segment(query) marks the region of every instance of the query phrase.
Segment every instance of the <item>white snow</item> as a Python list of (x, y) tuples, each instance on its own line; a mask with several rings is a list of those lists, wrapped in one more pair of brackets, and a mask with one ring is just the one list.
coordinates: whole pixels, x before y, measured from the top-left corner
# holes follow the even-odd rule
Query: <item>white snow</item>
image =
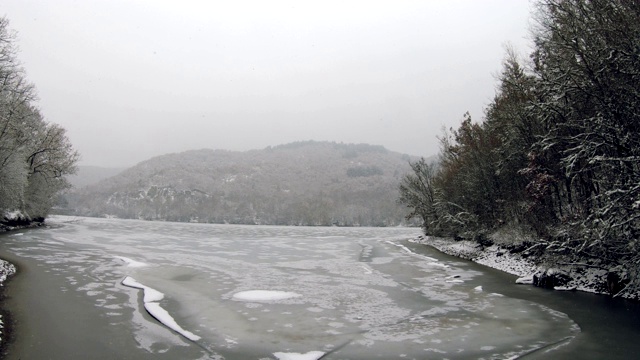
[(517, 279), (516, 279), (515, 283), (518, 284), (524, 284), (529, 285), (533, 284), (533, 276), (524, 276), (526, 277), (521, 277)]
[(280, 360), (317, 360), (321, 358), (325, 353), (320, 351), (310, 351), (304, 354), (300, 353), (289, 353), (279, 352), (273, 353), (275, 357)]
[(188, 339), (194, 341), (200, 340), (201, 338), (191, 332), (184, 329), (176, 323), (176, 322), (168, 312), (160, 306), (159, 301), (164, 298), (164, 294), (154, 289), (144, 285), (138, 282), (128, 275), (121, 283), (126, 286), (134, 288), (142, 289), (144, 294), (144, 298), (143, 300), (145, 308), (151, 315), (163, 324)]
[(143, 303), (152, 302), (156, 302), (160, 301), (164, 298), (164, 294), (152, 288), (146, 286), (138, 282), (131, 277), (127, 276), (122, 282), (123, 285), (130, 287), (141, 289), (144, 291), (144, 296)]
[(437, 262), (432, 262), (428, 263), (428, 265), (433, 266), (445, 268), (448, 268), (448, 265)]
[(297, 293), (280, 291), (264, 290), (250, 290), (246, 291), (239, 292), (233, 295), (233, 300), (246, 301), (250, 301), (259, 302), (266, 301), (264, 302), (283, 300), (291, 298), (303, 296)]
[(6, 261), (0, 259), (0, 286), (3, 286), (4, 281), (8, 278), (7, 277), (12, 275), (16, 273), (16, 269), (14, 265)]
[(162, 308), (158, 302), (149, 302), (145, 303), (145, 307), (150, 314), (155, 318), (166, 326), (170, 328), (179, 333), (188, 339), (193, 341), (197, 341), (201, 339), (200, 337), (184, 329), (178, 325), (172, 317), (166, 310)]
[[(3, 286), (4, 281), (6, 280), (9, 275), (15, 274), (16, 270), (15, 266), (12, 264), (4, 260), (0, 260), (0, 286)], [(0, 335), (4, 335), (4, 325), (1, 315), (0, 318)], [(0, 338), (0, 342), (3, 340), (1, 336)]]
[(115, 256), (115, 258), (120, 260), (124, 262), (127, 266), (132, 267), (141, 267), (148, 266), (148, 264), (142, 262), (136, 261), (132, 259), (122, 256)]
[(482, 292), (483, 290), (482, 286), (478, 286), (474, 288), (474, 291), (478, 292)]
[(8, 211), (4, 213), (4, 218), (8, 220), (16, 220), (25, 218), (25, 216), (22, 212), (18, 210), (13, 210), (15, 211)]
[(556, 286), (555, 285), (554, 290), (559, 291), (572, 291), (576, 290), (577, 287), (575, 286)]
[(437, 259), (427, 256), (415, 253), (407, 247), (401, 244), (396, 243), (392, 241), (386, 241), (386, 243), (399, 247), (404, 250), (411, 255), (423, 258), (426, 260), (433, 262), (438, 262), (438, 259)]
[[(456, 241), (449, 239), (421, 236), (413, 242), (431, 246), (439, 251), (503, 271), (517, 276), (516, 284), (533, 284), (533, 275), (547, 270), (543, 265), (537, 265), (531, 257), (525, 257), (519, 253), (511, 253), (508, 249), (495, 245), (482, 248), (472, 241)], [(586, 267), (567, 265), (558, 270), (568, 274), (572, 280), (564, 286), (556, 287), (555, 290), (566, 291), (574, 290), (593, 293), (603, 293), (602, 284), (606, 282), (607, 270), (596, 267)], [(622, 294), (623, 297), (640, 297), (640, 293)]]

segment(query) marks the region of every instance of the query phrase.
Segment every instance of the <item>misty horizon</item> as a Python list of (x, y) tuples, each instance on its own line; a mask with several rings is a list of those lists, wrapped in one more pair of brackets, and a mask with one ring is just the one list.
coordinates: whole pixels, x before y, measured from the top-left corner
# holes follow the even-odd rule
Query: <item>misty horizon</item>
[(483, 109), (495, 96), (496, 78), (505, 54), (505, 44), (512, 44), (520, 53), (527, 53), (530, 4), (524, 1), (456, 2), (325, 2), (321, 4), (281, 1), (265, 3), (259, 2), (210, 3), (193, 0), (184, 2), (76, 2), (69, 0), (28, 2), (7, 0), (1, 11), (17, 34), (18, 57), (38, 92), (38, 105), (47, 121), (60, 124), (81, 156), (80, 164), (109, 167), (127, 167), (158, 155), (202, 148), (242, 151), (307, 140), (373, 144), (414, 156), (431, 156), (438, 152), (437, 136), (444, 128), (457, 127), (467, 110), (475, 121), (483, 119)]

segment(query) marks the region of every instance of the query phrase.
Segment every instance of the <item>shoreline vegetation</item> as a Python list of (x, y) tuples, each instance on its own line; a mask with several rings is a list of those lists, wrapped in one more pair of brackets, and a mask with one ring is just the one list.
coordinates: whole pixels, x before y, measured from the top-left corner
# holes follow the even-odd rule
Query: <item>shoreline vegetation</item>
[(618, 284), (612, 281), (612, 273), (604, 267), (596, 264), (584, 262), (566, 263), (551, 261), (540, 256), (525, 243), (514, 243), (512, 239), (484, 246), (474, 241), (466, 240), (456, 240), (452, 238), (442, 238), (427, 236), (421, 236), (410, 241), (431, 247), (443, 253), (464, 259), (517, 276), (516, 284), (531, 285), (558, 291), (580, 291), (602, 295), (617, 296), (636, 301), (640, 299), (640, 293), (623, 292), (619, 294), (620, 289), (615, 288)]
[[(423, 159), (411, 164), (413, 172), (405, 177), (400, 186), (400, 201), (411, 209), (410, 217), (419, 218), (426, 235), (465, 241), (451, 246), (435, 243), (444, 250), (456, 252), (462, 248), (483, 249), (479, 254), (462, 252), (464, 256), (483, 261), (487, 252), (495, 251), (501, 257), (520, 256), (525, 260), (535, 259), (535, 264), (541, 267), (519, 280), (551, 288), (573, 288), (637, 299), (640, 287), (640, 58), (637, 44), (640, 37), (640, 1), (582, 0), (536, 0), (533, 5), (531, 36), (533, 46), (527, 58), (523, 58), (513, 49), (508, 48), (497, 81), (496, 96), (486, 107), (482, 121), (473, 121), (469, 113), (465, 114), (459, 127), (446, 130), (440, 138), (440, 153), (437, 163)], [(515, 233), (517, 237), (497, 236), (511, 242), (493, 238), (500, 233)]]

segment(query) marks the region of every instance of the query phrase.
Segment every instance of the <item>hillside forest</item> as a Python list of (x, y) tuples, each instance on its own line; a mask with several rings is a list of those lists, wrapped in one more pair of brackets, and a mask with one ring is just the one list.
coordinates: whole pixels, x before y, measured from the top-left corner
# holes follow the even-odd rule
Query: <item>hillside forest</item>
[(25, 72), (16, 56), (15, 33), (10, 30), (8, 19), (0, 17), (0, 227), (7, 225), (11, 226), (28, 224), (34, 221), (42, 221), (56, 201), (58, 192), (69, 186), (65, 176), (74, 172), (78, 154), (73, 148), (67, 137), (63, 128), (58, 125), (45, 121), (36, 104), (37, 96), (34, 85), (27, 81)]
[(521, 60), (513, 49), (508, 49), (499, 75), (496, 95), (486, 108), (483, 121), (475, 123), (467, 113), (457, 129), (449, 129), (440, 137), (441, 147), (438, 162), (418, 161), (412, 163), (412, 172), (404, 178), (401, 187), (401, 199), (421, 221), (426, 234), (473, 239), (485, 246), (497, 239), (494, 235), (507, 229), (519, 234), (525, 249), (554, 263), (579, 264), (609, 269), (623, 284), (616, 294), (633, 293), (640, 289), (640, 2), (619, 0), (541, 0), (536, 2), (532, 31), (533, 49), (527, 60)]
[(75, 215), (168, 221), (275, 225), (346, 226), (394, 226), (409, 223), (404, 219), (408, 209), (397, 203), (397, 189), (403, 176), (410, 171), (410, 156), (390, 151), (381, 146), (325, 142), (305, 141), (250, 151), (196, 150), (154, 157), (95, 184), (77, 189), (65, 195), (63, 209), (56, 210)]

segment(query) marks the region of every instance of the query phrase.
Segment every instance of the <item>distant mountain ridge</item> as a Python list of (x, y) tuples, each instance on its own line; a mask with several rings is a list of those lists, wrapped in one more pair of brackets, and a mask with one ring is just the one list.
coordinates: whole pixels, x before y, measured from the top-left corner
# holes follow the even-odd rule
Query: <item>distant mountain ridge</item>
[(90, 186), (73, 191), (67, 195), (68, 206), (74, 214), (90, 216), (110, 216), (154, 220), (224, 223), (290, 225), (394, 226), (406, 223), (404, 217), (407, 212), (403, 206), (397, 204), (398, 186), (402, 177), (410, 170), (409, 162), (415, 158), (372, 145), (306, 141), (242, 152), (203, 149), (155, 157)]

